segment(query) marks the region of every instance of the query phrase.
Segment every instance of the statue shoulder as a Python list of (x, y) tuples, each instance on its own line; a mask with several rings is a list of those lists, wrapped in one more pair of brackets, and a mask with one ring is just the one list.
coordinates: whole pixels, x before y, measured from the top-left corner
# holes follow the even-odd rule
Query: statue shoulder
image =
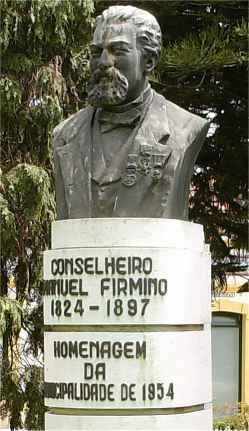
[(79, 128), (83, 124), (88, 120), (89, 116), (92, 112), (92, 108), (90, 107), (86, 107), (73, 114), (66, 119), (64, 120), (55, 127), (53, 131), (53, 138), (54, 146), (60, 145), (64, 143), (64, 144), (73, 136), (76, 134)]
[(169, 125), (170, 130), (177, 136), (181, 136), (183, 134), (191, 138), (192, 141), (200, 135), (206, 135), (210, 126), (210, 122), (203, 118), (186, 110), (183, 108), (168, 100), (161, 95), (155, 92), (155, 104), (163, 107), (166, 114)]

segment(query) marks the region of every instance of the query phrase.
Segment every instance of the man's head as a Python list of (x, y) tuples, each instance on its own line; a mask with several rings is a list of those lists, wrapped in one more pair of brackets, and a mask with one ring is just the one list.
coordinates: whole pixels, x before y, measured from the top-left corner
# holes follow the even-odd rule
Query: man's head
[(144, 89), (147, 83), (148, 76), (153, 70), (157, 64), (160, 56), (161, 46), (161, 32), (160, 27), (155, 17), (146, 11), (130, 6), (111, 6), (101, 14), (103, 15), (97, 17), (96, 27), (91, 48), (92, 55), (90, 64), (92, 75), (90, 81), (88, 94), (90, 103), (95, 106), (111, 106), (126, 103), (138, 97)]

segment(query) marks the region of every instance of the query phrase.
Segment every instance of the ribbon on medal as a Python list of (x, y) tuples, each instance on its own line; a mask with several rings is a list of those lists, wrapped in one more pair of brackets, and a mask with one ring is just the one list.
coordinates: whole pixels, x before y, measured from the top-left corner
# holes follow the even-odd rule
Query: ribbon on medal
[(153, 146), (145, 143), (141, 143), (140, 146), (140, 150), (139, 154), (128, 154), (127, 163), (125, 173), (122, 179), (122, 184), (128, 187), (134, 186), (137, 182), (137, 175), (151, 176), (152, 182), (158, 182), (162, 177), (162, 171), (166, 161), (169, 157), (171, 153), (170, 149), (164, 153), (157, 153), (153, 152)]

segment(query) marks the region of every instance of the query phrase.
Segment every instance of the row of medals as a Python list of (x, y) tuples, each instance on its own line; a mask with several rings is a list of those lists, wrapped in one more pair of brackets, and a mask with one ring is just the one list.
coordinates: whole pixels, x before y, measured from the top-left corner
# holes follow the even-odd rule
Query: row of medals
[(122, 184), (127, 187), (133, 187), (137, 182), (137, 178), (138, 174), (145, 175), (150, 175), (153, 182), (157, 182), (161, 179), (162, 175), (162, 169), (165, 163), (166, 155), (157, 153), (153, 153), (153, 147), (148, 144), (141, 144), (139, 154), (128, 154), (126, 169), (125, 173), (122, 179)]

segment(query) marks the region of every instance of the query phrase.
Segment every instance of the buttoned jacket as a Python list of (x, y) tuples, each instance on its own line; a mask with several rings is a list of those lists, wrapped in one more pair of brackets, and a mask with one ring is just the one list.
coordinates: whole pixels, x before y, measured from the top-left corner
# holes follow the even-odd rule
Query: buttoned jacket
[[(186, 220), (188, 216), (188, 208), (189, 188), (193, 167), (210, 125), (206, 120), (183, 109), (153, 91), (153, 98), (143, 120), (135, 132), (134, 137), (124, 143), (121, 150), (114, 156), (111, 164), (99, 177), (97, 181), (97, 187), (101, 187), (104, 192), (102, 203), (105, 207), (105, 192), (107, 205), (108, 196), (112, 195), (113, 206), (108, 210), (108, 217), (156, 217), (180, 219)], [(96, 213), (96, 205), (92, 191), (92, 132), (95, 109), (89, 106), (70, 117), (61, 123), (55, 128), (53, 137), (54, 160), (56, 188), (57, 219), (79, 218), (96, 217), (103, 217), (101, 209)], [(152, 155), (160, 155), (163, 162), (156, 180), (152, 175), (153, 167), (146, 173), (138, 169), (135, 173), (136, 181), (131, 185), (127, 184), (127, 162), (129, 154), (137, 154), (139, 159), (141, 155), (141, 149), (144, 145), (149, 147)]]

